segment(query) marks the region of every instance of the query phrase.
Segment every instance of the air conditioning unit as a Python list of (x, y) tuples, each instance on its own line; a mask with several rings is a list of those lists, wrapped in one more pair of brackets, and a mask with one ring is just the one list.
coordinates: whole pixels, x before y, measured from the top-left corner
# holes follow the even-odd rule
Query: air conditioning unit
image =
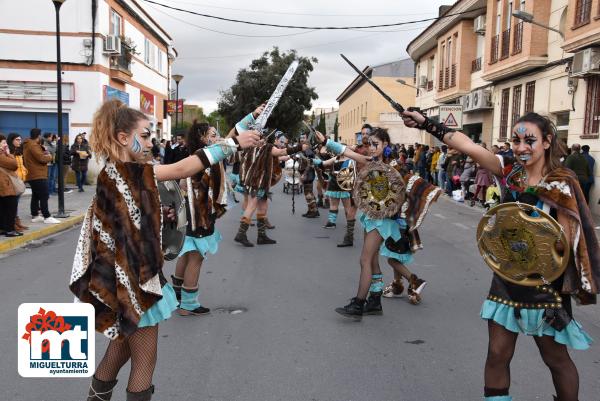
[(426, 88), (427, 86), (428, 81), (427, 76), (419, 76), (418, 87), (421, 88)]
[(104, 51), (102, 51), (106, 54), (116, 55), (121, 53), (121, 40), (119, 36), (113, 35), (109, 35), (105, 37), (104, 46)]
[(593, 47), (585, 49), (574, 54), (571, 66), (571, 70), (570, 75), (573, 77), (581, 77), (596, 74), (600, 74), (600, 47)]
[(474, 19), (474, 32), (477, 34), (483, 35), (485, 34), (486, 26), (486, 16), (484, 15), (480, 15)]
[(491, 90), (482, 89), (478, 89), (471, 92), (471, 104), (472, 102), (471, 110), (489, 109), (493, 108), (492, 99), (491, 101), (492, 94)]
[(463, 111), (466, 112), (472, 110), (473, 106), (472, 99), (472, 93), (469, 93), (469, 94), (462, 96), (460, 102), (461, 103), (463, 107)]

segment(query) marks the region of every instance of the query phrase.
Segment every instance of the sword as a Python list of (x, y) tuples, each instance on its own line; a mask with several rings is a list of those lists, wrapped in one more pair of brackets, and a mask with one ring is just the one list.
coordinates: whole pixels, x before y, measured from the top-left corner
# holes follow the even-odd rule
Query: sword
[(291, 80), (294, 74), (298, 67), (299, 63), (296, 59), (290, 65), (284, 75), (281, 79), (276, 88), (269, 99), (263, 111), (258, 117), (252, 126), (252, 128), (262, 133), (266, 125), (267, 121), (271, 114), (274, 109), (281, 98), (288, 84)]
[[(365, 74), (361, 71), (351, 62), (342, 54), (340, 54), (343, 59), (364, 79), (380, 94), (386, 99), (395, 110), (401, 113), (405, 111), (404, 107), (400, 104), (396, 102), (389, 96), (377, 85)], [(418, 111), (418, 108), (409, 107), (407, 111)]]

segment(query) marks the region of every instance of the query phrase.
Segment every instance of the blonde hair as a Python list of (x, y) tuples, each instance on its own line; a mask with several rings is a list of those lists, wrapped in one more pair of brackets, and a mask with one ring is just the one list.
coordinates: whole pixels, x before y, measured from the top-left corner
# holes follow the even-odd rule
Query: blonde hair
[(97, 160), (127, 160), (127, 152), (125, 147), (117, 140), (117, 133), (122, 132), (131, 134), (139, 121), (148, 118), (141, 112), (129, 107), (119, 100), (114, 99), (104, 102), (94, 115), (89, 143), (91, 151), (94, 153)]

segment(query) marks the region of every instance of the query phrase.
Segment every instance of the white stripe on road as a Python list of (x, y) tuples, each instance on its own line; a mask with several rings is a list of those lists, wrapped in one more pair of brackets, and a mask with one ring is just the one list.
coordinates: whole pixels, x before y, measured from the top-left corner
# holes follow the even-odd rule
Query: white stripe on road
[(434, 216), (435, 216), (442, 219), (446, 219), (446, 217), (440, 214), (434, 214)]
[(453, 222), (455, 223), (451, 223), (457, 226), (458, 227), (468, 230), (470, 230), (470, 227), (467, 226), (461, 223), (459, 223)]

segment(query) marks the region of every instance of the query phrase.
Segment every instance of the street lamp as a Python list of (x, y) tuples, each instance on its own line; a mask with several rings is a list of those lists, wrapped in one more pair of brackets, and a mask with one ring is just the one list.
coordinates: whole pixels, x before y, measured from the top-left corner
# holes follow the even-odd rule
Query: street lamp
[(398, 79), (395, 81), (401, 84), (418, 90), (418, 88), (417, 87), (407, 83), (405, 80), (402, 79)]
[(175, 127), (177, 130), (178, 126), (178, 92), (179, 82), (183, 79), (183, 75), (177, 74), (173, 74), (172, 77), (175, 82), (176, 82), (176, 103), (175, 110), (176, 118)]
[(55, 7), (56, 21), (56, 45), (57, 61), (56, 65), (57, 77), (57, 110), (58, 146), (57, 152), (58, 164), (58, 212), (55, 217), (62, 218), (69, 217), (69, 214), (65, 213), (64, 200), (64, 183), (63, 160), (63, 152), (64, 154), (63, 141), (62, 112), (62, 71), (61, 64), (60, 41), (60, 8), (66, 0), (52, 0)]
[(551, 31), (553, 31), (559, 34), (564, 41), (565, 37), (563, 33), (559, 30), (546, 25), (540, 23), (533, 20), (534, 16), (530, 13), (521, 10), (517, 10), (512, 13), (512, 16), (525, 22), (542, 27)]

